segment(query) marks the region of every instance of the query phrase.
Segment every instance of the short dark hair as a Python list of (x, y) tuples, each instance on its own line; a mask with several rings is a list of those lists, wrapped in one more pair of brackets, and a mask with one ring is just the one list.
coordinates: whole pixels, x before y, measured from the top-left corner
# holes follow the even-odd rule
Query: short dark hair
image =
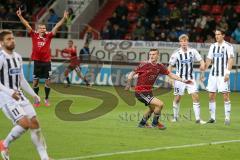
[(159, 50), (156, 48), (151, 48), (149, 51), (149, 52), (156, 51), (157, 51), (159, 55)]
[(221, 32), (222, 35), (225, 35), (225, 31), (226, 33), (225, 29), (221, 28), (216, 28), (215, 33), (217, 31)]
[(9, 34), (13, 34), (14, 33), (10, 30), (6, 29), (2, 30), (0, 32), (0, 41), (3, 41), (4, 37)]

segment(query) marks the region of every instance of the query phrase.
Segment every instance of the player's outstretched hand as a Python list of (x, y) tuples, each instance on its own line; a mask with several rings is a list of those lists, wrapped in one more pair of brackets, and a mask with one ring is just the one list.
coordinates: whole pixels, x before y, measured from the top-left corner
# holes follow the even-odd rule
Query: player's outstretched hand
[(22, 16), (22, 12), (20, 8), (19, 8), (16, 13), (18, 17)]
[(187, 84), (193, 84), (193, 81), (191, 80), (184, 80), (183, 82)]
[(65, 18), (63, 19), (67, 19), (69, 14), (65, 9), (64, 14), (63, 16)]
[(20, 98), (20, 97), (19, 93), (15, 91), (12, 95), (12, 99), (13, 97), (17, 102)]
[(229, 79), (229, 75), (227, 73), (224, 77), (224, 82), (227, 82)]

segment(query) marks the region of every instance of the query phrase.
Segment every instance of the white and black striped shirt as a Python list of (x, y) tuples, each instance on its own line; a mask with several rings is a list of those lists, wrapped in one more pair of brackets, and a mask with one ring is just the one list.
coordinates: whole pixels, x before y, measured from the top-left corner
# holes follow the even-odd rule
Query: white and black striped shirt
[(7, 53), (3, 50), (1, 50), (0, 53), (0, 82), (6, 87), (10, 89), (16, 90), (20, 91), (20, 77), (23, 72), (22, 69), (22, 59), (20, 55), (14, 51), (12, 55)]
[(180, 48), (175, 51), (174, 52), (171, 57), (169, 63), (172, 66), (176, 65), (176, 74), (183, 79), (187, 80), (192, 79), (194, 79), (193, 68), (194, 62), (199, 61), (203, 60), (202, 59), (201, 55), (199, 53), (196, 49), (188, 47), (186, 52), (184, 51)]
[(213, 63), (211, 68), (210, 75), (215, 76), (224, 76), (225, 74), (225, 69), (227, 69), (228, 65), (228, 59), (232, 57), (233, 59), (234, 55), (234, 51), (233, 46), (229, 43), (225, 41), (223, 41), (223, 43), (219, 45), (217, 42), (212, 44), (210, 47), (207, 58), (211, 59)]

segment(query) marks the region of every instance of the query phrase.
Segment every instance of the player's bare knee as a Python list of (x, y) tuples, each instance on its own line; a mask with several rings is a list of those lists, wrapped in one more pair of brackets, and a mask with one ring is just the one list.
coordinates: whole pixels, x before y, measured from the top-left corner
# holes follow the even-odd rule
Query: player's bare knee
[(209, 101), (211, 102), (215, 102), (215, 94), (211, 93), (209, 95)]
[(21, 118), (18, 122), (17, 120), (17, 124), (21, 126), (22, 127), (27, 130), (31, 127), (31, 123), (29, 119), (26, 117)]
[(48, 87), (50, 86), (50, 80), (48, 79), (46, 80), (45, 81), (45, 86)]
[(198, 103), (199, 102), (199, 98), (198, 94), (194, 93), (196, 94), (192, 94), (192, 99), (194, 103)]
[(180, 95), (176, 95), (174, 99), (175, 104), (176, 103), (180, 103), (181, 97)]
[(223, 97), (225, 103), (226, 102), (230, 101), (229, 96), (226, 92), (224, 95), (223, 93)]
[(36, 117), (33, 117), (33, 119), (32, 117), (30, 121), (31, 123), (30, 129), (36, 129), (40, 128), (39, 122), (38, 121)]
[(38, 80), (33, 80), (33, 87), (38, 87)]

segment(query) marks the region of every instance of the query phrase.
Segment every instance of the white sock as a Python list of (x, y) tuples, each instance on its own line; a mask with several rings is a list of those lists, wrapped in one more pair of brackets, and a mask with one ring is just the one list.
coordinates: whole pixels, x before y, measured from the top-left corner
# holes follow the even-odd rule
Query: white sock
[(41, 132), (41, 131), (40, 127), (39, 129), (31, 129), (30, 132), (32, 141), (36, 148), (38, 152), (41, 159), (42, 160), (47, 160), (49, 159), (48, 154), (46, 150), (47, 149), (46, 145), (45, 140)]
[(178, 118), (179, 117), (180, 103), (177, 103), (173, 102), (173, 112), (174, 116), (173, 114), (174, 118)]
[(8, 135), (5, 139), (3, 143), (5, 147), (8, 147), (11, 142), (12, 142), (21, 136), (26, 130), (22, 127), (19, 125), (15, 125), (17, 126), (14, 126)]
[(197, 103), (193, 103), (193, 111), (194, 109), (195, 118), (196, 120), (200, 120), (200, 103), (199, 102)]
[(215, 115), (216, 107), (216, 102), (209, 102), (209, 107), (211, 118), (212, 119), (216, 120), (215, 119)]
[(229, 101), (225, 102), (224, 101), (225, 115), (225, 119), (230, 119), (231, 106), (231, 102)]

